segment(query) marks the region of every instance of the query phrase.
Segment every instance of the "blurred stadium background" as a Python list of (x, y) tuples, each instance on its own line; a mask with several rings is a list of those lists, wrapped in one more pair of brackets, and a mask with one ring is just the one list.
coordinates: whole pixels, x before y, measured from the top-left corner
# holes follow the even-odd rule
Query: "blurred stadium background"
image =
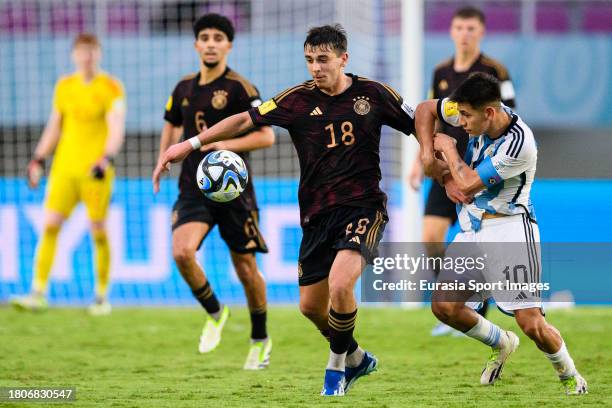
[[(422, 3), (423, 43), (412, 43), (402, 9), (414, 0), (254, 0), (250, 1), (76, 0), (0, 0), (0, 304), (11, 295), (29, 291), (33, 254), (41, 223), (43, 190), (29, 191), (24, 178), (25, 168), (50, 111), (53, 86), (58, 76), (71, 72), (70, 45), (75, 33), (93, 31), (103, 40), (103, 69), (119, 77), (127, 89), (128, 111), (126, 143), (117, 161), (118, 175), (109, 223), (113, 248), (113, 304), (193, 304), (192, 295), (171, 260), (170, 210), (177, 193), (175, 176), (165, 180), (161, 193), (154, 197), (149, 179), (157, 157), (164, 103), (175, 84), (184, 74), (197, 70), (198, 62), (193, 47), (192, 21), (205, 11), (225, 14), (235, 23), (237, 34), (228, 64), (256, 85), (265, 99), (308, 78), (302, 54), (303, 38), (308, 27), (340, 21), (348, 31), (350, 60), (348, 71), (380, 80), (416, 97), (408, 98), (413, 103), (425, 98), (433, 66), (454, 52), (447, 31), (454, 9), (469, 2), (427, 0)], [(612, 142), (612, 113), (609, 100), (612, 89), (612, 1), (541, 0), (473, 1), (468, 3), (479, 6), (486, 12), (488, 33), (481, 50), (501, 61), (509, 68), (517, 93), (517, 110), (534, 129), (540, 148), (538, 173), (533, 195), (544, 242), (612, 242)], [(277, 145), (253, 154), (252, 165), (261, 213), (261, 225), (271, 253), (258, 259), (267, 280), (270, 303), (291, 303), (297, 301), (296, 262), (300, 236), (297, 202), (298, 163), (289, 137), (277, 128)], [(93, 286), (92, 253), (84, 210), (79, 207), (63, 230), (52, 276), (51, 301), (57, 304), (85, 304), (91, 299)], [(382, 144), (383, 186), (390, 196), (391, 221), (386, 232), (385, 240), (417, 239), (422, 197), (410, 198), (401, 175), (412, 157), (401, 137), (386, 129)], [(226, 247), (214, 230), (199, 256), (220, 298), (229, 303), (244, 303), (243, 290), (233, 272)], [(423, 57), (416, 74), (406, 67), (406, 51), (412, 45)], [(408, 89), (412, 77), (418, 89)]]

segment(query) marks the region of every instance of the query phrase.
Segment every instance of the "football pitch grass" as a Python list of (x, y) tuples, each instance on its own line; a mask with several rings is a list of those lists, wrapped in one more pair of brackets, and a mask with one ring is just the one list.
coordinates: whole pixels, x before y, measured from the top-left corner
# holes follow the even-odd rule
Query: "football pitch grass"
[[(377, 355), (380, 361), (379, 372), (360, 379), (345, 398), (324, 398), (319, 396), (328, 352), (327, 344), (310, 323), (298, 313), (297, 306), (271, 307), (269, 314), (269, 330), (274, 342), (271, 365), (266, 371), (246, 372), (241, 369), (247, 352), (249, 329), (248, 311), (242, 307), (233, 307), (221, 344), (212, 354), (200, 355), (197, 351), (197, 343), (204, 320), (203, 312), (194, 308), (116, 308), (111, 316), (93, 318), (80, 309), (52, 309), (42, 314), (25, 314), (4, 307), (0, 308), (0, 386), (39, 387), (76, 387), (76, 402), (48, 406), (163, 407), (286, 407), (309, 406), (358, 407), (457, 406), (491, 407), (576, 406), (610, 406), (612, 402), (612, 308), (585, 308), (551, 311), (546, 317), (565, 334), (569, 349), (579, 369), (589, 383), (590, 395), (566, 398), (549, 362), (524, 335), (520, 334), (521, 346), (508, 362), (501, 381), (493, 387), (479, 386), (480, 373), (490, 349), (470, 339), (453, 337), (431, 338), (429, 332), (435, 322), (428, 309), (406, 310), (395, 308), (360, 308), (356, 336), (363, 346)], [(495, 310), (490, 315), (492, 320), (518, 333), (518, 327), (512, 319)], [(40, 403), (0, 403), (0, 406), (44, 406)]]

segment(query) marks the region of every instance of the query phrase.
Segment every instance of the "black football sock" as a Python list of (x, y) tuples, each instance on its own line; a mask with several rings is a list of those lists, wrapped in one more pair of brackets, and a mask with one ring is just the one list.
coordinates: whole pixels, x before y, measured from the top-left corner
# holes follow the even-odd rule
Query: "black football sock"
[(208, 281), (202, 288), (194, 290), (192, 292), (194, 296), (208, 313), (216, 319), (219, 317), (217, 316), (221, 308), (221, 306), (210, 285)]
[(320, 332), (323, 337), (329, 342), (330, 340), (330, 333), (329, 329), (319, 329)]
[(345, 359), (352, 339), (355, 344), (353, 335), (357, 314), (357, 309), (349, 313), (338, 313), (330, 309), (328, 321), (329, 322), (330, 346), (330, 355), (327, 368), (339, 371), (344, 371), (345, 367)]
[(262, 340), (267, 338), (266, 322), (267, 318), (267, 308), (265, 304), (264, 306), (254, 309), (250, 310), (251, 326), (251, 339), (256, 340)]
[[(359, 346), (357, 342), (354, 337), (351, 337), (351, 338), (347, 351), (347, 355), (351, 354), (359, 348)], [(330, 333), (329, 329), (321, 329), (319, 330), (322, 336), (329, 342), (330, 340)]]

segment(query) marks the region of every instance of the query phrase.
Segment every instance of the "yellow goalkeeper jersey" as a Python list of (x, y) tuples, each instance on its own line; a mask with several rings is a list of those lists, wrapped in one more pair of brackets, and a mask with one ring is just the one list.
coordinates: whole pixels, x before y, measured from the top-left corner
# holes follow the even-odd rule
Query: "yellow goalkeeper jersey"
[(119, 80), (103, 72), (99, 72), (89, 83), (84, 82), (80, 74), (76, 73), (61, 78), (56, 85), (53, 101), (53, 107), (62, 115), (61, 134), (55, 154), (51, 171), (55, 173), (82, 175), (89, 172), (94, 163), (103, 156), (108, 134), (106, 115), (116, 104), (125, 104), (125, 99), (123, 86)]

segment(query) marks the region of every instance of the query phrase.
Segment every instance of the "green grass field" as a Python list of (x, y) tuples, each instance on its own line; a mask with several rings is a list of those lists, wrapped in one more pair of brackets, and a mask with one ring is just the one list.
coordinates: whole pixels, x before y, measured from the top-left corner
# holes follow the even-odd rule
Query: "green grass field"
[[(77, 386), (77, 401), (67, 406), (102, 406), (106, 407), (165, 406), (169, 407), (196, 406), (226, 407), (241, 406), (289, 407), (326, 405), (336, 407), (475, 406), (612, 406), (612, 309), (588, 308), (551, 312), (547, 318), (562, 331), (578, 367), (590, 384), (590, 395), (570, 398), (564, 396), (555, 374), (547, 360), (525, 336), (521, 336), (521, 346), (506, 366), (503, 379), (494, 387), (483, 387), (478, 384), (482, 366), (489, 352), (488, 348), (468, 338), (431, 338), (428, 333), (435, 321), (428, 310), (405, 310), (393, 308), (362, 308), (359, 313), (357, 337), (361, 344), (380, 358), (380, 371), (360, 380), (346, 397), (325, 399), (319, 396), (327, 354), (327, 343), (294, 307), (271, 308), (269, 325), (274, 344), (271, 365), (266, 371), (245, 373), (241, 368), (247, 351), (249, 323), (246, 309), (234, 307), (221, 345), (213, 354), (201, 355), (197, 354), (197, 343), (204, 317), (199, 309), (116, 309), (111, 317), (93, 318), (78, 309), (55, 309), (38, 315), (19, 313), (7, 308), (0, 309), (0, 386)], [(495, 311), (490, 317), (504, 327), (518, 328), (513, 320)]]

